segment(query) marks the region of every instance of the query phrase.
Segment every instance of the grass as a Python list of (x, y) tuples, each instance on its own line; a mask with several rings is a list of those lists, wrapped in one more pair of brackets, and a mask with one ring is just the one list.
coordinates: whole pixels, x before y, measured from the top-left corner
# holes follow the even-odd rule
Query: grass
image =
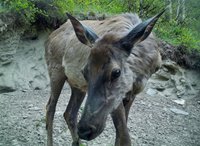
[(200, 52), (200, 35), (195, 31), (189, 28), (185, 25), (179, 25), (174, 21), (170, 22), (158, 22), (158, 24), (155, 29), (154, 29), (157, 36), (167, 42), (176, 46), (182, 45), (187, 47), (189, 51), (194, 50), (198, 50), (196, 51)]
[[(127, 3), (123, 0), (75, 0), (59, 0), (53, 1), (49, 3), (46, 3), (46, 6), (51, 6), (56, 9), (52, 10), (50, 9), (46, 10), (40, 9), (34, 5), (34, 1), (24, 0), (18, 0), (8, 1), (0, 0), (5, 3), (0, 4), (0, 13), (9, 11), (9, 10), (13, 13), (18, 13), (23, 21), (31, 25), (36, 19), (38, 14), (42, 15), (48, 20), (50, 16), (55, 15), (55, 18), (61, 19), (66, 17), (65, 12), (76, 13), (81, 13), (86, 14), (89, 12), (94, 12), (97, 14), (103, 14), (101, 13), (112, 14), (110, 15), (126, 12), (128, 11), (128, 7)], [(158, 22), (154, 30), (158, 37), (174, 45), (182, 45), (186, 46), (190, 50), (198, 50), (200, 53), (200, 33), (195, 29), (195, 24), (198, 25), (193, 19), (187, 19), (184, 25), (178, 25), (176, 21), (166, 22), (165, 20)], [(158, 0), (152, 4), (153, 0), (149, 0), (145, 2), (150, 6), (155, 8), (155, 10), (149, 13), (148, 8), (144, 9), (144, 14), (153, 15), (161, 9), (163, 2)], [(36, 0), (43, 2), (45, 5), (45, 0)], [(133, 11), (139, 11), (138, 7)], [(136, 4), (139, 6), (138, 0)]]

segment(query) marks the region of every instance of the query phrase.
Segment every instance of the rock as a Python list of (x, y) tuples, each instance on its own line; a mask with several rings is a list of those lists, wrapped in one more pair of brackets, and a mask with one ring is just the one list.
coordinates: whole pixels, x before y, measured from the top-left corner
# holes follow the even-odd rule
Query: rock
[[(46, 89), (49, 83), (48, 75), (47, 70), (46, 64), (44, 58), (44, 43), (49, 33), (45, 32), (38, 35), (36, 28), (32, 27), (26, 28), (29, 26), (16, 26), (15, 22), (16, 20), (15, 16), (7, 15), (0, 15), (0, 54), (0, 93), (10, 92), (17, 90), (25, 91), (31, 89), (39, 90), (40, 89)], [(33, 66), (36, 69), (32, 69)], [(32, 81), (31, 83), (28, 81)]]
[(159, 91), (164, 91), (166, 87), (162, 85), (158, 86), (156, 86), (155, 89)]
[(46, 64), (43, 55), (44, 57), (44, 41), (46, 40), (48, 33), (46, 33), (39, 35), (40, 39), (34, 40), (24, 39), (26, 40), (20, 40), (20, 33), (9, 31), (6, 31), (5, 34), (1, 35), (0, 38), (0, 44), (1, 42), (0, 49), (0, 93), (7, 92), (9, 92), (17, 90), (25, 91), (30, 89), (34, 90), (46, 89), (49, 83), (49, 81)]
[(189, 113), (179, 109), (175, 108), (170, 108), (170, 110), (176, 114), (187, 115), (189, 115)]
[[(20, 39), (20, 35), (19, 31), (21, 30), (16, 30), (9, 28), (12, 26), (10, 26), (11, 24), (8, 25), (4, 20), (1, 20), (1, 19), (5, 17), (1, 16), (0, 23), (1, 30), (2, 30), (2, 25), (7, 27), (4, 27), (3, 31), (1, 31), (0, 32), (0, 71), (0, 93), (11, 92), (16, 90), (16, 87), (14, 82), (13, 81), (13, 76), (11, 72), (13, 72), (14, 69), (13, 68), (14, 57), (16, 53), (16, 51), (19, 45)], [(8, 22), (10, 23), (14, 23), (13, 20), (12, 22)]]
[(145, 105), (147, 104), (143, 101), (141, 101), (140, 104)]
[(20, 146), (19, 141), (17, 139), (13, 139), (12, 141), (12, 145), (16, 146)]
[(163, 70), (162, 71), (162, 67), (157, 73), (156, 71), (155, 78), (161, 81), (166, 81), (170, 80), (171, 76), (171, 74), (166, 72)]
[[(186, 70), (178, 66), (175, 62), (168, 60), (164, 60), (162, 66), (151, 78), (153, 83), (150, 84), (152, 84), (151, 88), (153, 88), (157, 90), (158, 91), (163, 92), (163, 95), (168, 96), (172, 96), (172, 94), (179, 98), (187, 97), (190, 94), (196, 94), (196, 93), (193, 88), (197, 88), (191, 85), (194, 85), (194, 81), (192, 82), (193, 81), (189, 78), (188, 77), (188, 73), (187, 75)], [(168, 92), (169, 89), (173, 89), (173, 91)]]
[(183, 99), (177, 99), (179, 100), (174, 100), (172, 101), (180, 105), (184, 105), (185, 104), (185, 100)]
[(4, 93), (16, 91), (16, 88), (14, 86), (10, 86), (2, 85), (4, 86), (0, 85), (0, 93)]
[[(11, 70), (10, 66), (8, 69), (7, 67), (7, 71), (5, 68), (5, 74), (2, 76), (0, 76), (0, 93), (3, 93), (16, 91), (16, 86), (14, 82), (13, 83), (13, 78), (11, 73), (9, 71)], [(2, 66), (1, 70), (3, 68)]]
[(32, 111), (38, 111), (42, 109), (38, 107), (32, 107), (30, 108), (28, 109)]
[[(0, 31), (0, 45), (1, 43), (0, 48), (0, 66), (6, 65), (12, 63), (14, 59), (14, 56), (18, 47), (20, 39), (20, 35), (19, 31), (12, 29), (8, 28), (10, 27), (5, 27), (6, 31)], [(5, 22), (4, 22), (5, 24), (7, 23)]]
[(163, 67), (167, 68), (168, 72), (172, 73), (170, 74), (174, 74), (179, 70), (179, 66), (174, 62), (170, 60), (166, 60), (163, 65)]
[(27, 119), (29, 117), (27, 115), (23, 115), (23, 119)]
[(28, 107), (28, 108), (32, 108), (34, 105), (33, 104), (29, 104)]
[(153, 96), (157, 94), (157, 91), (153, 89), (149, 88), (146, 93), (151, 96)]

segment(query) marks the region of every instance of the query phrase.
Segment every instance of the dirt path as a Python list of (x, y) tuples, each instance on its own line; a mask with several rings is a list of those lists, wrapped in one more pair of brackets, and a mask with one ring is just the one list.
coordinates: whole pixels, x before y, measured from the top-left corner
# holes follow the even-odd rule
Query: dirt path
[[(136, 146), (200, 146), (200, 97), (199, 92), (189, 96), (183, 96), (181, 100), (174, 96), (167, 96), (164, 91), (168, 92), (167, 88), (163, 91), (156, 90), (151, 86), (155, 83), (155, 79), (151, 79), (146, 90), (137, 97), (131, 109), (128, 125), (133, 145)], [(22, 92), (20, 91), (9, 93), (0, 94), (0, 146), (44, 146), (46, 143), (45, 118), (45, 106), (49, 96), (49, 90), (37, 90), (33, 91)], [(69, 99), (70, 91), (67, 85), (62, 93), (57, 108), (54, 125), (54, 138), (55, 146), (70, 146), (71, 138), (68, 129), (62, 116), (66, 106), (66, 104)], [(83, 144), (89, 146), (113, 146), (115, 138), (115, 132), (110, 116), (107, 121), (107, 125), (103, 133), (97, 138), (89, 142), (83, 141)], [(174, 100), (182, 101), (186, 102), (177, 104)], [(196, 84), (195, 91), (200, 89)]]

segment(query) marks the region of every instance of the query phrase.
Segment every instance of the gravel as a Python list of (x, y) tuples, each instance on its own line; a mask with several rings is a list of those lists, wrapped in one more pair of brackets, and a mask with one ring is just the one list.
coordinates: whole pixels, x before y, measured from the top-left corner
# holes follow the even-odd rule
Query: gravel
[[(146, 88), (145, 91), (138, 96), (132, 106), (129, 117), (128, 125), (133, 145), (136, 146), (200, 146), (200, 104), (198, 103), (200, 96), (198, 95), (192, 96), (185, 99), (185, 105), (183, 106), (173, 102), (172, 97), (165, 97), (159, 92), (153, 96), (146, 94), (147, 90)], [(0, 94), (0, 146), (42, 146), (46, 145), (45, 115), (45, 106), (49, 96), (49, 89), (23, 92), (19, 91)], [(72, 140), (68, 129), (63, 117), (63, 113), (70, 96), (70, 91), (68, 86), (66, 86), (62, 93), (57, 106), (54, 123), (54, 146), (70, 146)], [(104, 131), (100, 136), (90, 142), (82, 141), (83, 145), (88, 146), (113, 146), (115, 139), (115, 130), (110, 116), (107, 121), (107, 125)], [(186, 111), (190, 114), (178, 114), (171, 109), (179, 109), (179, 111)]]

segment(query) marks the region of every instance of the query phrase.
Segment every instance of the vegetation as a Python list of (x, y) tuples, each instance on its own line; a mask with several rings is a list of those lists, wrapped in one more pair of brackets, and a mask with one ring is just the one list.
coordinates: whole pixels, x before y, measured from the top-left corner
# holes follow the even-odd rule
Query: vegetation
[(31, 23), (35, 21), (36, 14), (38, 13), (42, 13), (42, 10), (37, 8), (32, 1), (26, 0), (0, 0), (1, 4), (1, 12), (10, 12), (14, 14), (20, 16), (17, 18), (21, 19), (18, 21), (24, 21), (26, 23)]
[(19, 20), (22, 22), (32, 24), (37, 21), (40, 16), (41, 20), (55, 18), (64, 21), (66, 18), (65, 12), (76, 13), (81, 13), (86, 14), (89, 12), (95, 12), (96, 14), (100, 14), (104, 13), (109, 14), (116, 14), (124, 12), (136, 12), (144, 19), (151, 17), (164, 8), (169, 4), (169, 9), (163, 18), (158, 24), (155, 29), (156, 34), (158, 36), (166, 41), (175, 45), (182, 45), (188, 48), (193, 49), (200, 51), (200, 32), (198, 32), (200, 29), (200, 4), (195, 0), (186, 1), (184, 0), (0, 0), (0, 12), (10, 12), (18, 16)]

